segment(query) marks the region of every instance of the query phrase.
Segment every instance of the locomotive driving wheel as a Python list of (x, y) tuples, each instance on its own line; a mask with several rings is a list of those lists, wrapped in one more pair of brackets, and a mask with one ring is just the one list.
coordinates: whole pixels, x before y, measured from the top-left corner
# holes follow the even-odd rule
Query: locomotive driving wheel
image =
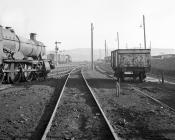
[(18, 63), (11, 63), (10, 62), (9, 67), (10, 72), (9, 72), (7, 77), (8, 83), (19, 83), (21, 79), (21, 75), (22, 75), (20, 68), (20, 64)]
[(5, 73), (3, 72), (3, 68), (4, 67), (0, 66), (0, 83), (3, 83), (5, 77)]
[(32, 65), (28, 64), (25, 64), (25, 70), (24, 74), (25, 80), (29, 82), (33, 80), (34, 75), (32, 71)]

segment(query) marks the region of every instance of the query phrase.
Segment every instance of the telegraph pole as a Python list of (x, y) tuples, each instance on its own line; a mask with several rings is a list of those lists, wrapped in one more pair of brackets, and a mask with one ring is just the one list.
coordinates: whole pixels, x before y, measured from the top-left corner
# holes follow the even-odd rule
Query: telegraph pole
[(58, 56), (57, 56), (59, 48), (58, 48), (57, 44), (61, 44), (61, 42), (57, 42), (56, 40), (55, 45), (56, 45), (55, 48), (56, 58), (55, 56), (56, 60), (56, 67), (58, 63)]
[(94, 31), (93, 23), (91, 23), (91, 69), (94, 70), (94, 66), (93, 57), (93, 29)]
[(139, 43), (140, 48), (141, 50), (141, 43)]
[(58, 42), (56, 40), (55, 45), (56, 45), (55, 48), (55, 52), (56, 56), (55, 54), (56, 63), (56, 67), (57, 65), (57, 59), (58, 47), (57, 46)]
[(126, 49), (128, 49), (128, 43), (126, 41)]
[(117, 36), (118, 48), (119, 50), (119, 33), (117, 31)]
[(146, 45), (146, 37), (145, 24), (145, 16), (143, 14), (143, 23), (144, 35), (144, 44), (145, 50), (147, 48)]
[(107, 50), (106, 39), (105, 42), (105, 58), (107, 55)]
[(106, 55), (108, 58), (108, 46), (106, 46)]
[(101, 49), (99, 49), (99, 59), (101, 59)]

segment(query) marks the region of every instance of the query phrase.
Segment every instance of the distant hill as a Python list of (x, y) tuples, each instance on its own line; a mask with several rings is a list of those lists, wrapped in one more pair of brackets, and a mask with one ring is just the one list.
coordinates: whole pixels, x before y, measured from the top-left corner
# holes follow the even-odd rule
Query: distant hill
[(158, 48), (155, 48), (151, 49), (151, 54), (152, 56), (161, 55), (171, 54), (175, 54), (175, 49), (158, 49), (160, 48), (156, 49)]
[(175, 76), (175, 57), (168, 57), (170, 58), (166, 58), (156, 59), (158, 58), (154, 59), (156, 58), (151, 59), (151, 72), (154, 74), (162, 75), (161, 74), (163, 71), (165, 75), (170, 76)]
[[(78, 49), (66, 50), (65, 49), (65, 54), (67, 54), (71, 55), (73, 61), (90, 61), (91, 59), (91, 49), (89, 48), (76, 48)], [(94, 60), (96, 60), (100, 58), (103, 59), (104, 57), (104, 50), (100, 49), (96, 50), (98, 49), (94, 49)]]
[[(70, 50), (66, 50), (65, 49), (64, 54), (68, 54), (71, 55), (73, 61), (90, 61), (91, 59), (91, 49), (89, 48), (78, 48)], [(154, 56), (158, 55), (171, 54), (175, 54), (175, 49), (164, 49), (154, 48), (152, 49), (151, 50), (151, 55)], [(103, 59), (104, 57), (104, 53), (105, 53), (104, 49), (94, 49), (94, 60), (99, 59)], [(111, 51), (112, 50), (108, 50), (108, 55), (110, 55)]]

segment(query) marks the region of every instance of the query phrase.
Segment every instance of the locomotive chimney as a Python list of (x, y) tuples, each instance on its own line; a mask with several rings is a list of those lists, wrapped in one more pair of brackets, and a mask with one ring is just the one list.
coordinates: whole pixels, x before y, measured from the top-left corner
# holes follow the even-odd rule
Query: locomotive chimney
[(12, 28), (10, 27), (5, 27), (5, 28), (10, 30)]
[(5, 29), (10, 30), (13, 34), (14, 32), (14, 30), (10, 27), (5, 27)]
[(36, 33), (30, 33), (30, 39), (32, 40), (36, 40)]

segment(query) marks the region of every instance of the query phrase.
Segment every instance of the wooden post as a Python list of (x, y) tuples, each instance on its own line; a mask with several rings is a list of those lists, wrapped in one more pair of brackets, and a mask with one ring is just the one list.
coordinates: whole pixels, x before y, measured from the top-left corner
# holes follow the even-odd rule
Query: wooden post
[(115, 79), (115, 83), (116, 93), (117, 97), (119, 97), (120, 93), (120, 78), (115, 78), (114, 81)]
[(162, 82), (163, 85), (164, 83), (164, 72), (161, 72)]
[(126, 41), (126, 49), (128, 49), (128, 45)]
[(145, 24), (145, 16), (143, 14), (143, 24), (144, 36), (144, 44), (145, 50), (147, 48), (146, 45), (146, 37)]
[(141, 43), (139, 43), (140, 48), (141, 50)]
[(107, 50), (106, 45), (107, 47), (106, 43), (106, 39), (105, 42), (105, 59), (107, 55)]
[(55, 48), (55, 55), (56, 67), (58, 64), (57, 65), (58, 62), (58, 56), (57, 58), (58, 51), (58, 47), (57, 46), (58, 42), (56, 40), (55, 45), (56, 45)]
[(118, 48), (119, 50), (119, 33), (117, 31), (117, 36)]
[(56, 59), (56, 67), (58, 64), (58, 56), (59, 46), (58, 48), (57, 44), (61, 44), (61, 42), (57, 42), (56, 40), (55, 44), (56, 46), (55, 47)]
[(94, 31), (93, 23), (91, 23), (91, 69), (94, 70), (94, 66), (93, 57), (93, 29)]

